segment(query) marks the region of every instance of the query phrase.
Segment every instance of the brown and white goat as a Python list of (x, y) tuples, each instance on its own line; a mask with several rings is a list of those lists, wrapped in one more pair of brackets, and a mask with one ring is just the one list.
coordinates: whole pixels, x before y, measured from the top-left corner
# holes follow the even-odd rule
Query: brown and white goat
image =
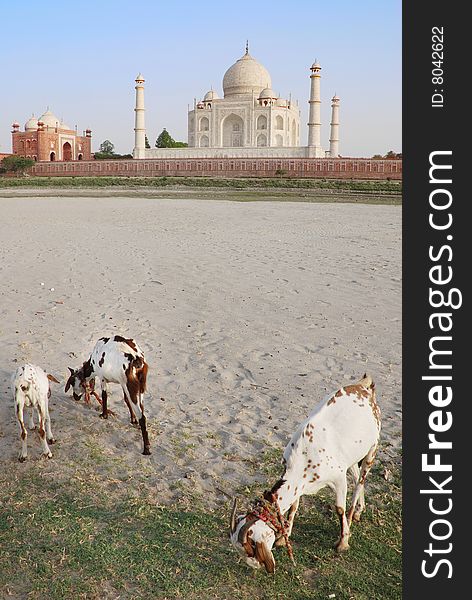
[[(140, 424), (144, 446), (143, 455), (151, 454), (145, 414), (144, 409), (143, 395), (146, 389), (148, 366), (144, 359), (144, 353), (134, 340), (115, 335), (114, 337), (103, 337), (98, 340), (88, 360), (83, 363), (82, 367), (76, 370), (69, 368), (71, 374), (65, 386), (65, 393), (72, 387), (74, 400), (79, 400), (85, 393), (85, 398), (88, 402), (91, 393), (95, 394), (95, 377), (99, 378), (101, 386), (101, 396), (102, 412), (100, 416), (106, 420), (111, 413), (107, 405), (107, 397), (108, 383), (116, 383), (121, 385), (124, 396), (124, 400), (128, 407), (132, 424)], [(132, 406), (139, 410), (139, 421), (137, 418)]]
[(24, 423), (24, 414), (25, 408), (30, 408), (28, 428), (32, 430), (36, 428), (34, 421), (34, 410), (36, 410), (43, 453), (47, 458), (51, 458), (52, 454), (48, 444), (54, 444), (55, 442), (51, 429), (48, 401), (51, 393), (49, 382), (53, 381), (59, 383), (55, 377), (44, 372), (40, 367), (30, 364), (25, 364), (17, 369), (12, 376), (12, 388), (17, 418), (20, 426), (21, 446), (19, 457), (20, 462), (27, 460), (27, 430)]
[[(357, 384), (345, 386), (319, 404), (293, 435), (284, 452), (283, 459), (285, 470), (281, 478), (270, 491), (264, 492), (264, 498), (253, 511), (236, 518), (236, 502), (234, 503), (230, 526), (230, 540), (248, 565), (254, 568), (264, 566), (269, 574), (275, 571), (275, 562), (272, 552), (272, 546), (288, 544), (301, 495), (313, 495), (326, 485), (334, 490), (336, 498), (336, 509), (340, 522), (340, 537), (335, 548), (340, 552), (349, 549), (349, 539), (352, 520), (359, 521), (365, 506), (364, 495), (364, 484), (373, 462), (378, 445), (381, 425), (380, 410), (376, 402), (375, 385), (370, 376), (365, 375)], [(353, 474), (356, 483), (350, 507), (346, 515), (347, 477), (348, 469)], [(288, 519), (283, 516), (289, 510)]]

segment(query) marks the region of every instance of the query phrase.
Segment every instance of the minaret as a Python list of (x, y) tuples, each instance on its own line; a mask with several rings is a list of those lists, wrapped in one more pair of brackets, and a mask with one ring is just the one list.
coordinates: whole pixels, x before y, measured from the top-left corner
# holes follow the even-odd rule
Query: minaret
[(310, 78), (311, 80), (311, 88), (309, 104), (310, 106), (309, 112), (308, 133), (308, 157), (317, 157), (322, 155), (321, 140), (321, 106), (320, 83), (320, 76), (321, 66), (316, 60), (310, 68), (311, 72)]
[(133, 152), (133, 159), (145, 159), (145, 123), (144, 92), (144, 78), (140, 73), (135, 80), (136, 84), (135, 88), (136, 92), (135, 121), (135, 144)]
[(338, 158), (339, 154), (339, 101), (340, 101), (339, 97), (335, 94), (332, 99), (332, 114), (331, 118), (330, 143), (330, 158)]

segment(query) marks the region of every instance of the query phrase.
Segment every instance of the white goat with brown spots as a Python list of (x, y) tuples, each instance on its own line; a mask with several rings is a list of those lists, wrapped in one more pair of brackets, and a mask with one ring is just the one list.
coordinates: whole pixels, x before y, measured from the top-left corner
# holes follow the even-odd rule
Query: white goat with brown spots
[[(378, 445), (381, 425), (379, 408), (376, 401), (375, 386), (370, 376), (365, 375), (357, 384), (347, 386), (332, 394), (314, 410), (306, 421), (298, 428), (284, 451), (283, 460), (285, 470), (280, 480), (268, 491), (264, 492), (264, 500), (260, 501), (254, 510), (236, 519), (236, 500), (231, 514), (230, 535), (231, 542), (250, 567), (257, 568), (264, 566), (269, 574), (275, 571), (275, 562), (272, 552), (273, 545), (286, 545), (292, 530), (294, 518), (302, 495), (308, 494), (313, 495), (326, 486), (334, 490), (336, 498), (336, 509), (340, 522), (340, 536), (335, 548), (340, 552), (349, 549), (349, 539), (352, 520), (359, 521), (365, 506), (364, 495), (364, 484), (373, 462)], [(353, 475), (356, 483), (350, 507), (346, 515), (347, 477), (348, 469)], [(289, 512), (287, 521), (283, 515)]]
[(40, 367), (30, 364), (25, 364), (17, 369), (12, 376), (12, 388), (17, 418), (20, 426), (21, 446), (19, 457), (20, 463), (27, 459), (27, 430), (24, 423), (24, 416), (25, 408), (30, 408), (28, 428), (35, 430), (34, 415), (34, 410), (36, 410), (38, 417), (39, 432), (44, 457), (51, 458), (52, 454), (48, 445), (55, 443), (51, 428), (48, 401), (51, 394), (49, 380), (59, 383), (57, 379), (51, 375), (44, 372)]
[[(95, 377), (100, 380), (102, 412), (99, 416), (107, 420), (109, 414), (114, 414), (108, 409), (107, 400), (108, 383), (116, 383), (121, 385), (125, 401), (129, 410), (132, 424), (140, 424), (144, 445), (143, 455), (151, 455), (149, 439), (144, 411), (143, 395), (146, 389), (148, 366), (144, 359), (144, 353), (133, 339), (116, 335), (111, 338), (105, 337), (98, 340), (88, 360), (78, 369), (69, 368), (70, 376), (65, 387), (65, 393), (72, 387), (74, 400), (79, 400), (85, 393), (85, 400), (89, 403), (91, 393), (98, 397), (95, 392)], [(132, 405), (139, 411), (139, 421), (137, 418)]]

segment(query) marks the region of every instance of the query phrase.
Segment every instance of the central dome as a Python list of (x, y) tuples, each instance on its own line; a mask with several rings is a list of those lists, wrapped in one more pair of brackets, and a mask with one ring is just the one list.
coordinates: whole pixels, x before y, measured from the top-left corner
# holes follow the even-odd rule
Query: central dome
[(54, 128), (59, 125), (59, 120), (49, 109), (39, 117), (38, 121), (43, 123), (45, 127)]
[(247, 53), (241, 58), (226, 71), (223, 80), (223, 89), (225, 98), (232, 96), (242, 95), (254, 93), (258, 95), (263, 89), (271, 87), (271, 78), (269, 73), (264, 66)]

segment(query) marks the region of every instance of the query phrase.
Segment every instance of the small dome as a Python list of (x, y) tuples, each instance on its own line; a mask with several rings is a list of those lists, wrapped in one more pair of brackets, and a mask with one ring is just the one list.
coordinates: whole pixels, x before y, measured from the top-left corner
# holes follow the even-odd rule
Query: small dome
[(215, 91), (211, 90), (205, 94), (203, 101), (210, 101), (219, 99), (219, 98), (218, 94)]
[(262, 65), (247, 52), (242, 58), (241, 58), (226, 71), (223, 80), (223, 89), (225, 98), (236, 95), (241, 95), (254, 93), (259, 94), (263, 89), (271, 87), (271, 78), (269, 73), (263, 65)]
[(72, 131), (72, 128), (70, 127), (62, 121), (61, 121), (58, 126), (59, 129)]
[(60, 120), (49, 110), (47, 110), (44, 114), (39, 117), (38, 121), (42, 122), (46, 128), (47, 127), (54, 128), (59, 125)]
[(332, 101), (338, 101), (341, 99), (335, 94), (332, 99)]
[(312, 70), (317, 69), (321, 69), (321, 66), (317, 60), (314, 60), (316, 61), (312, 64), (311, 68)]
[(264, 89), (260, 92), (259, 99), (273, 99), (277, 98), (277, 96), (273, 90), (270, 88), (268, 87)]
[(25, 131), (28, 131), (37, 130), (38, 126), (38, 119), (32, 115), (30, 119), (25, 123)]
[(138, 82), (145, 82), (144, 76), (140, 73), (139, 73), (136, 78), (135, 81)]

